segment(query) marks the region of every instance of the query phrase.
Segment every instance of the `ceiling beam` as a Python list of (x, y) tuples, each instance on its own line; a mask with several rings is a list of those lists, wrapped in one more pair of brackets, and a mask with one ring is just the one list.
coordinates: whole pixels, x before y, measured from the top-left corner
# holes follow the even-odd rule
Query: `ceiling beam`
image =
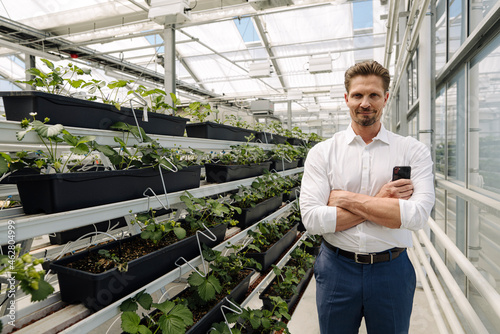
[(270, 60), (274, 68), (275, 72), (278, 77), (282, 89), (285, 89), (286, 85), (283, 79), (281, 71), (277, 61), (276, 60), (272, 49), (268, 40), (266, 31), (265, 30), (259, 17), (257, 16), (253, 18), (256, 26), (268, 55), (268, 59), (265, 60)]

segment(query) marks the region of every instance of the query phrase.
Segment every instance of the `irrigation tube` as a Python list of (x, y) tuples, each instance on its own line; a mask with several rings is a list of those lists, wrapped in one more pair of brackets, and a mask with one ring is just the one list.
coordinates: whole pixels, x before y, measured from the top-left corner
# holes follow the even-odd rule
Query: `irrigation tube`
[(422, 247), (418, 239), (414, 233), (413, 238), (414, 248), (417, 254), (421, 258), (425, 258), (426, 260), (422, 262), (426, 270), (429, 279), (442, 309), (453, 334), (461, 334), (465, 333), (463, 328), (460, 322), (457, 317), (455, 312), (449, 301), (447, 296), (437, 277), (435, 272), (430, 263), (427, 259)]
[[(439, 271), (450, 292), (454, 298), (458, 307), (459, 307), (462, 312), (464, 317), (469, 323), (475, 334), (482, 334), (480, 333), (488, 334), (488, 330), (484, 326), (484, 325), (467, 299), (456, 281), (449, 271), (446, 265), (440, 256), (423, 230), (418, 231), (419, 238), (424, 244), (432, 258), (436, 267)], [(416, 243), (418, 248), (419, 244), (418, 239)]]
[(439, 227), (433, 219), (429, 219), (428, 223), (434, 233), (441, 244), (445, 247), (449, 254), (458, 265), (484, 299), (490, 304), (491, 308), (500, 319), (500, 295), (467, 258), (448, 237)]
[[(426, 296), (428, 300), (431, 311), (435, 320), (440, 334), (449, 334), (448, 330), (442, 315), (440, 311), (428, 282), (426, 276), (421, 267), (418, 256), (415, 253), (414, 249), (410, 248), (409, 247), (408, 252), (410, 259), (414, 264), (414, 267), (418, 278), (421, 283)], [(421, 262), (427, 261), (425, 257)]]

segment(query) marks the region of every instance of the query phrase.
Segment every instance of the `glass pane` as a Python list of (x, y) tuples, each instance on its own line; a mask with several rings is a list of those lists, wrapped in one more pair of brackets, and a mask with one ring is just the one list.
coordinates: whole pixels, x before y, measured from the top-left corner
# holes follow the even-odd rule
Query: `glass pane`
[(495, 4), (497, 0), (470, 0), (470, 15), (469, 13), (470, 19), (470, 32), (472, 32), (479, 24), (482, 20), (488, 13)]
[(459, 181), (465, 181), (465, 77), (463, 69), (451, 80), (447, 92), (446, 105), (447, 103), (447, 147), (448, 167), (447, 174), (449, 178)]
[[(445, 219), (445, 215), (446, 191), (441, 188), (435, 188), (435, 195), (436, 199), (434, 209), (434, 219), (437, 224), (442, 231), (446, 232)], [(443, 259), (445, 254), (444, 247), (439, 243), (433, 242), (438, 252)]]
[(446, 161), (446, 109), (445, 90), (444, 88), (436, 92), (436, 127), (435, 131), (436, 149), (436, 159), (435, 163), (436, 169), (436, 174), (439, 175), (440, 174), (445, 175)]
[[(500, 240), (500, 218), (487, 210), (478, 207), (470, 203), (468, 215), (469, 227), (468, 235), (469, 251), (468, 258), (494, 288), (500, 293), (500, 286), (496, 282), (500, 281), (500, 249), (498, 246), (498, 240)], [(491, 311), (491, 307), (477, 291), (471, 283), (469, 296), (472, 305), (491, 333), (500, 333), (500, 319)]]
[(412, 64), (412, 73), (413, 93), (412, 91), (413, 101), (411, 102), (415, 103), (417, 101), (418, 97), (418, 70), (417, 53), (415, 52), (413, 57)]
[(446, 22), (446, 8), (447, 2), (444, 0), (438, 0), (436, 4), (436, 12), (435, 39), (435, 57), (436, 73), (445, 65), (446, 61), (446, 31), (447, 27)]
[(408, 64), (407, 71), (406, 70), (408, 81), (408, 109), (410, 109), (412, 105), (412, 91), (413, 93), (412, 85), (411, 64), (412, 63)]
[(500, 64), (497, 59), (500, 51), (500, 37), (497, 37), (477, 56), (472, 60), (469, 72), (470, 91), (469, 96), (470, 101), (469, 130), (469, 188), (500, 201), (500, 117), (500, 107), (496, 101), (500, 93), (500, 86), (495, 83), (500, 81)]
[(408, 136), (411, 136), (417, 139), (418, 139), (418, 112), (413, 115), (413, 116), (408, 122)]
[(465, 0), (449, 0), (449, 27), (448, 58), (449, 60), (458, 49), (464, 41), (466, 37), (466, 23), (463, 14), (465, 11), (464, 7), (466, 3)]

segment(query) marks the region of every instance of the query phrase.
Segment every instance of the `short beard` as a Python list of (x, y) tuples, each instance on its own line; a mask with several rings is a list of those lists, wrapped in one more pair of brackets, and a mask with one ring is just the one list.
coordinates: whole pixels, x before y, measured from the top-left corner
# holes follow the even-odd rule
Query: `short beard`
[(367, 117), (360, 118), (362, 119), (357, 118), (354, 120), (358, 125), (363, 126), (370, 126), (374, 124), (377, 120), (376, 116), (374, 117), (365, 118)]

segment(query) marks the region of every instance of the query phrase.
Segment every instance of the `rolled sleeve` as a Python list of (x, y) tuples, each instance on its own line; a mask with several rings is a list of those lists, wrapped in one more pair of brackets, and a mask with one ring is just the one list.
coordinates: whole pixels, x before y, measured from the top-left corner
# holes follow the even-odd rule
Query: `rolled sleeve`
[(399, 200), (401, 223), (401, 228), (416, 231), (422, 228), (426, 225), (435, 202), (434, 177), (432, 170), (433, 163), (428, 148), (422, 143), (418, 141), (417, 148), (412, 157), (411, 166), (412, 164), (412, 175), (411, 179), (414, 187), (414, 192), (409, 200)]
[(336, 218), (337, 214), (336, 207), (331, 207), (327, 206), (328, 201), (331, 189), (328, 178), (327, 168), (327, 164), (324, 160), (324, 153), (322, 150), (323, 145), (318, 144), (310, 151), (306, 160), (305, 165), (304, 172), (301, 184), (300, 198), (299, 200), (303, 224), (309, 233), (314, 234), (323, 234), (335, 232), (336, 226)]

